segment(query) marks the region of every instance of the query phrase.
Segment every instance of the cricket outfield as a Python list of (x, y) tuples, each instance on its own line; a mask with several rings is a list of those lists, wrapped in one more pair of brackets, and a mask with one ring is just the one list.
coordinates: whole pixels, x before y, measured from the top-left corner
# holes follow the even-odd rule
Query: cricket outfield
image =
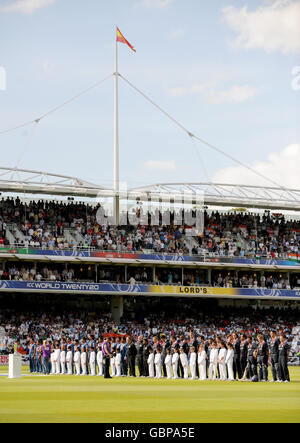
[[(117, 378), (106, 380), (102, 377), (80, 376), (25, 376), (20, 379), (8, 379), (4, 374), (8, 369), (1, 367), (0, 372), (0, 416), (0, 423), (63, 422), (75, 423), (92, 422), (119, 423), (187, 423), (220, 422), (279, 422), (300, 423), (300, 367), (290, 368), (292, 383), (267, 383), (206, 381), (204, 382), (188, 380), (157, 380), (142, 378)], [(27, 370), (23, 369), (25, 375)]]

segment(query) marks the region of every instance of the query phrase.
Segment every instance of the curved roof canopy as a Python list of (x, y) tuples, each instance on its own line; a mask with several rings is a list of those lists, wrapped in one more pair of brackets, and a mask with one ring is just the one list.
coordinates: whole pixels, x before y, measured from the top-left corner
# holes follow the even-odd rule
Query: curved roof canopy
[[(227, 184), (205, 183), (164, 183), (136, 188), (131, 188), (126, 192), (120, 192), (120, 197), (135, 200), (148, 201), (151, 196), (152, 201), (158, 201), (163, 198), (191, 194), (191, 202), (197, 194), (202, 193), (205, 205), (212, 206), (256, 208), (278, 210), (300, 211), (300, 190), (283, 188)], [(94, 198), (114, 197), (114, 190), (73, 177), (38, 171), (0, 167), (0, 192), (6, 192), (18, 194), (34, 194)]]

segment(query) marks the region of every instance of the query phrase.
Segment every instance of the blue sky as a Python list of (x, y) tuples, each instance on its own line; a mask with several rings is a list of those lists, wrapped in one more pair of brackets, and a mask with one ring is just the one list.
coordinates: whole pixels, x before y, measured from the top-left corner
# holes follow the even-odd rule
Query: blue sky
[[(0, 92), (0, 131), (38, 117), (114, 71), (115, 24), (136, 48), (136, 54), (119, 43), (119, 71), (191, 131), (281, 184), (300, 188), (299, 168), (300, 156), (300, 90), (292, 86), (292, 70), (300, 66), (300, 2), (289, 0), (266, 1), (222, 0), (108, 0), (0, 0), (0, 65), (6, 69), (7, 89)], [(0, 135), (1, 165), (13, 167), (20, 161), (19, 167), (75, 176), (108, 186), (113, 183), (113, 77), (97, 88), (40, 122), (31, 139), (32, 126)], [(258, 183), (258, 179), (225, 158), (198, 143), (194, 146), (188, 136), (156, 110), (125, 83), (120, 80), (120, 178), (132, 187), (159, 182), (204, 181)]]

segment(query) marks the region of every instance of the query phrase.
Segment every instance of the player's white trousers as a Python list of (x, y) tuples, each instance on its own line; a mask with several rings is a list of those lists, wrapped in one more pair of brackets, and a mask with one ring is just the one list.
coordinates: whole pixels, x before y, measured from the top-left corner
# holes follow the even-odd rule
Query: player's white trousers
[(227, 380), (227, 374), (225, 361), (224, 363), (220, 363), (219, 365), (220, 379), (223, 381)]
[(150, 378), (154, 378), (154, 365), (152, 364), (148, 364), (149, 376)]
[(193, 365), (190, 365), (191, 378), (194, 379), (196, 379), (196, 364), (191, 364)]
[(155, 369), (156, 377), (154, 377), (160, 379), (161, 377), (161, 363), (157, 363), (159, 364), (155, 364)]
[(115, 358), (112, 358), (111, 361), (111, 373), (112, 371), (111, 375), (112, 377), (116, 376), (116, 371)]
[(98, 363), (98, 376), (103, 376), (103, 363)]
[(189, 377), (189, 368), (187, 364), (184, 368), (184, 379), (188, 379)]
[(78, 363), (75, 363), (76, 375), (80, 375), (80, 369), (81, 365), (79, 361)]
[(118, 364), (116, 366), (116, 377), (121, 377), (121, 366), (122, 365)]
[(55, 364), (52, 360), (51, 365), (51, 374), (54, 375), (55, 375), (55, 369), (56, 371)]
[(95, 363), (90, 363), (90, 374), (91, 376), (95, 376), (96, 374), (96, 368)]
[(228, 379), (230, 380), (234, 380), (233, 365), (233, 360), (229, 360), (227, 364), (228, 375)]
[(67, 364), (67, 373), (68, 375), (72, 375), (72, 363), (70, 362), (68, 363)]
[(199, 369), (199, 379), (202, 380), (206, 380), (207, 378), (206, 365), (206, 361), (203, 361), (205, 362), (198, 365)]
[(217, 364), (213, 363), (210, 363), (209, 370), (209, 379), (212, 380), (216, 380), (217, 376)]
[(82, 371), (81, 375), (85, 376), (86, 374), (87, 376), (87, 368), (86, 363), (81, 363), (81, 367)]
[(174, 363), (172, 363), (173, 373), (173, 377), (174, 379), (178, 379), (178, 361)]
[(166, 365), (166, 369), (167, 377), (169, 379), (173, 378), (172, 377), (171, 364), (167, 364), (169, 365)]

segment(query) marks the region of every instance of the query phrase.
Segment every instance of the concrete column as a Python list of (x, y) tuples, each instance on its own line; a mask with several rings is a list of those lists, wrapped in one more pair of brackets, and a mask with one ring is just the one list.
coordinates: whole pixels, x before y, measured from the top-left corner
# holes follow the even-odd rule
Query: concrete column
[(210, 268), (207, 270), (208, 274), (208, 281), (210, 288), (212, 285), (212, 269)]
[(113, 321), (118, 322), (120, 321), (120, 319), (123, 315), (123, 297), (121, 296), (113, 296), (111, 302), (111, 309), (112, 317)]
[(97, 284), (98, 282), (98, 264), (95, 264), (95, 280)]

